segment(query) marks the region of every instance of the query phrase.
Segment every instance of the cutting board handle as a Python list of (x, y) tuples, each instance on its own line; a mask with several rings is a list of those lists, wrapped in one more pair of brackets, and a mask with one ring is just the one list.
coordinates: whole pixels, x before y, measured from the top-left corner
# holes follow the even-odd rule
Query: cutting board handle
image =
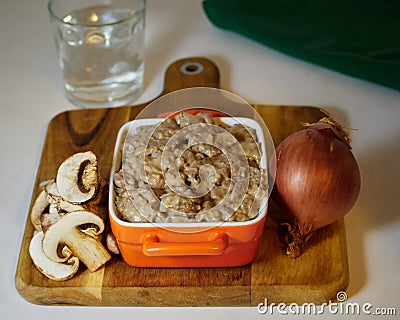
[(201, 57), (192, 57), (190, 58), (180, 59), (171, 64), (166, 71), (164, 81), (164, 88), (162, 95), (176, 90), (193, 87), (209, 87), (220, 88), (220, 77), (218, 68), (211, 60)]
[(201, 242), (161, 242), (156, 234), (149, 233), (144, 236), (143, 241), (143, 253), (147, 256), (178, 256), (201, 255), (221, 255), (225, 250), (227, 243), (227, 236), (223, 233), (217, 233), (213, 234), (211, 241)]

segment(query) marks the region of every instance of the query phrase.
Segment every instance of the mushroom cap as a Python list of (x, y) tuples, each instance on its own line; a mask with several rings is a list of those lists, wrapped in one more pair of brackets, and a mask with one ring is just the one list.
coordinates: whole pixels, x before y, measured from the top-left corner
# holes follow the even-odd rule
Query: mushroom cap
[(74, 154), (65, 160), (58, 169), (56, 178), (57, 190), (62, 198), (72, 203), (79, 204), (87, 202), (93, 198), (96, 194), (99, 186), (99, 178), (97, 164), (97, 157), (93, 152), (88, 151)]
[(33, 262), (37, 269), (43, 274), (47, 277), (53, 280), (60, 281), (67, 280), (71, 278), (75, 275), (79, 268), (79, 259), (75, 257), (70, 257), (66, 263), (57, 263), (47, 258), (42, 249), (42, 243), (44, 236), (44, 232), (38, 232), (32, 237), (29, 248), (29, 252)]
[[(43, 242), (43, 252), (49, 259), (55, 262), (64, 262), (69, 258), (65, 256), (59, 256), (58, 249), (59, 244), (69, 245), (70, 239), (75, 232), (72, 232), (80, 226), (87, 224), (92, 224), (97, 226), (96, 230), (91, 230), (90, 234), (85, 234), (81, 231), (79, 231), (82, 237), (93, 237), (102, 233), (105, 227), (102, 219), (96, 215), (88, 211), (74, 211), (64, 215), (54, 224), (49, 227), (44, 235)], [(86, 241), (84, 238), (76, 240)]]

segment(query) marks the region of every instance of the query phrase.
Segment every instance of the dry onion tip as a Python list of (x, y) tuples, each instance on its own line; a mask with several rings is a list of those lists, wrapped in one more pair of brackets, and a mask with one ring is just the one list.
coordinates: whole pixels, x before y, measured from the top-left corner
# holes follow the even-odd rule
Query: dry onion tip
[(294, 133), (281, 142), (276, 149), (276, 175), (272, 197), (280, 212), (279, 219), (284, 230), (284, 244), (288, 255), (295, 258), (301, 255), (301, 247), (317, 230), (338, 220), (348, 213), (357, 200), (360, 189), (361, 181), (359, 167), (350, 147), (350, 139), (346, 129), (328, 115), (316, 123), (312, 124), (306, 124), (306, 128)]

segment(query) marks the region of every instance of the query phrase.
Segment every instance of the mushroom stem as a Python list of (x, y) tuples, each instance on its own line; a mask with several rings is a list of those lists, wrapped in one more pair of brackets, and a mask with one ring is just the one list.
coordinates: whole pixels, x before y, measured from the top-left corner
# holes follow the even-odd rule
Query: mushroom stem
[(69, 248), (73, 255), (79, 259), (82, 263), (86, 265), (91, 272), (95, 271), (107, 262), (111, 257), (107, 250), (104, 247), (97, 239), (87, 235), (83, 233), (77, 228), (73, 228), (69, 233), (65, 235), (64, 241), (65, 245)]

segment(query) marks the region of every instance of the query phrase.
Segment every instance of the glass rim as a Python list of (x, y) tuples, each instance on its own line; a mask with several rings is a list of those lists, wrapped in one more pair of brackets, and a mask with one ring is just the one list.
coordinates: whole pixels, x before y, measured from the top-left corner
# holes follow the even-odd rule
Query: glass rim
[(146, 0), (140, 0), (141, 4), (139, 9), (135, 10), (132, 14), (127, 17), (118, 20), (110, 23), (91, 24), (73, 23), (65, 21), (64, 22), (64, 18), (61, 17), (55, 13), (52, 7), (52, 3), (53, 4), (55, 0), (48, 0), (47, 8), (51, 19), (54, 19), (63, 24), (69, 25), (72, 26), (79, 26), (91, 28), (96, 27), (100, 27), (116, 25), (124, 22), (129, 20), (133, 17), (137, 15), (141, 14), (145, 11), (146, 7)]

